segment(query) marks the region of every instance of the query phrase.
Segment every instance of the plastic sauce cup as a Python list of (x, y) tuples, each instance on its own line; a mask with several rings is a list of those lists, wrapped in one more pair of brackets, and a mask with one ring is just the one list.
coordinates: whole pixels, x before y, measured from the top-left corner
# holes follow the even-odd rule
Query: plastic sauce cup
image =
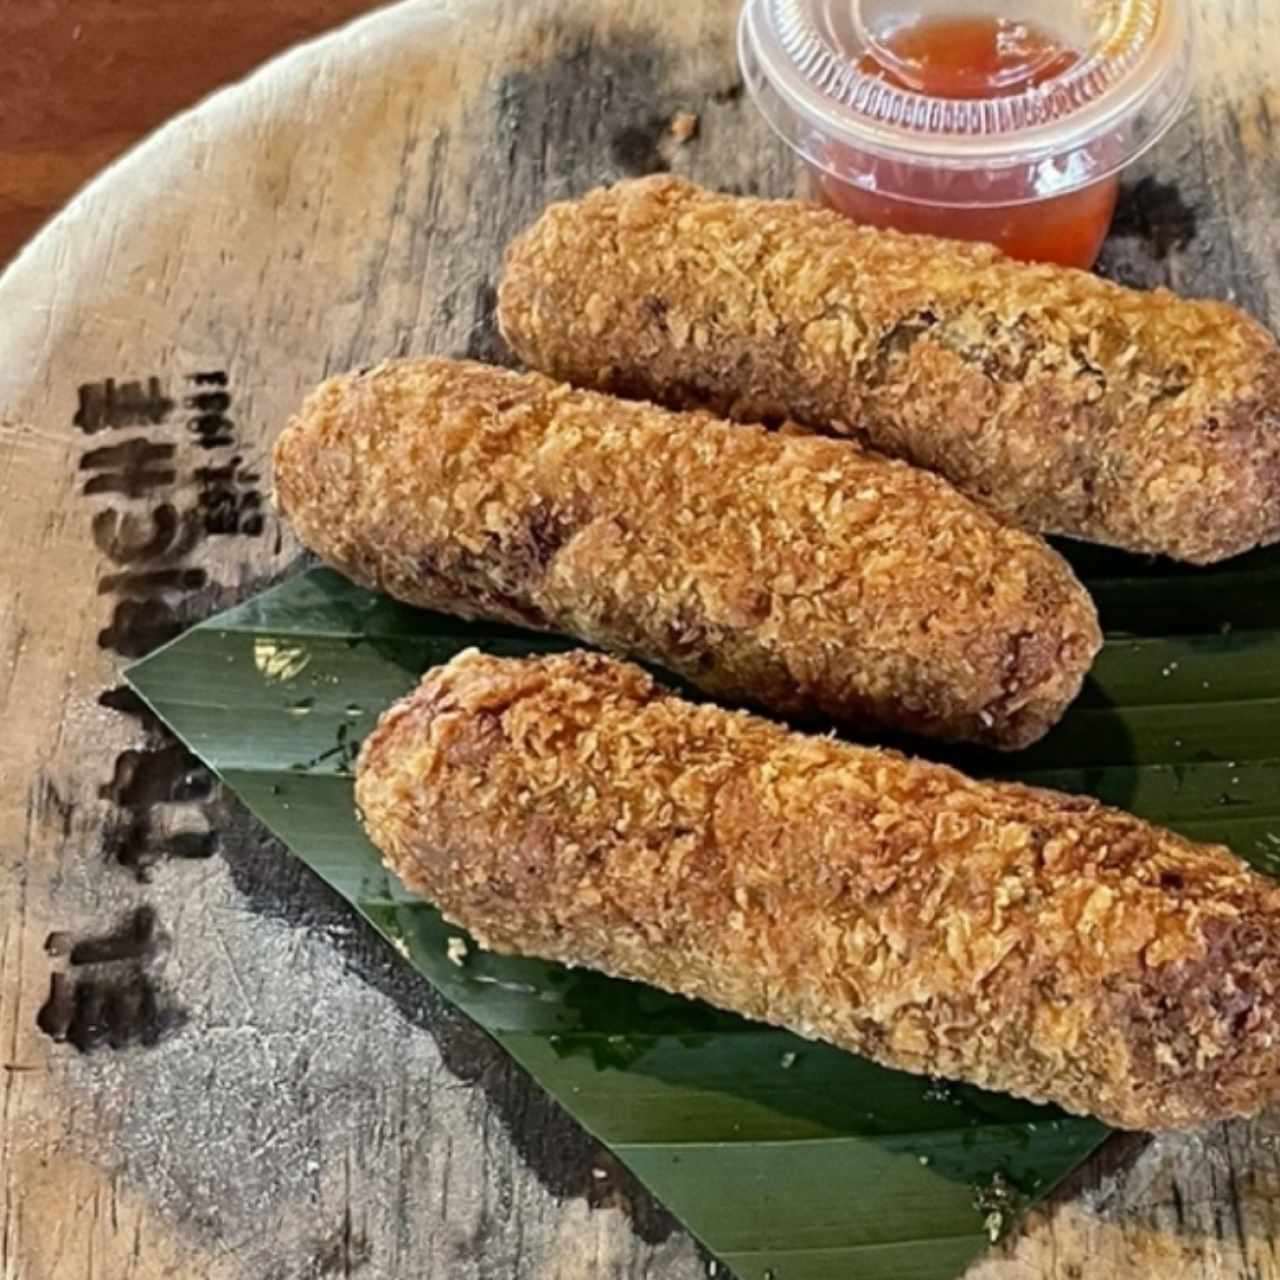
[(806, 163), (814, 197), (862, 223), (919, 233), (991, 242), (1016, 258), (1087, 268), (1094, 263), (1114, 213), (1120, 171), (1163, 135), (1185, 107), (1191, 80), (1191, 37), (1186, 0), (809, 0), (746, 0), (739, 23), (739, 55), (747, 87), (768, 122)]

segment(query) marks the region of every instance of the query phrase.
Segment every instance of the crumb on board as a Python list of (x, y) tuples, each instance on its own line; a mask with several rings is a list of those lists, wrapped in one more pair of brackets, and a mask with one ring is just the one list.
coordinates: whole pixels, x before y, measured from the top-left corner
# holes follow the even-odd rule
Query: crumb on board
[(699, 125), (699, 116), (695, 113), (685, 110), (680, 110), (673, 115), (669, 128), (670, 134), (678, 145), (682, 145), (688, 142), (697, 134)]
[(462, 937), (455, 935), (448, 939), (446, 947), (446, 954), (449, 961), (460, 968), (464, 966), (468, 953), (467, 943)]

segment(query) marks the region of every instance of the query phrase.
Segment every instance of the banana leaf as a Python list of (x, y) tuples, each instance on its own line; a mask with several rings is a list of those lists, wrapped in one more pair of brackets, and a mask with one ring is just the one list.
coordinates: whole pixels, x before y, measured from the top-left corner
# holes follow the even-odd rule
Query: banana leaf
[[(133, 667), (127, 677), (142, 697), (288, 847), (350, 902), (435, 986), (482, 1026), (587, 1128), (608, 1146), (741, 1280), (948, 1280), (1097, 1147), (1108, 1134), (1101, 1124), (988, 1093), (884, 1070), (856, 1057), (651, 989), (545, 963), (486, 954), (388, 876), (353, 816), (351, 770), (360, 741), (385, 706), (414, 686), (422, 671), (470, 645), (509, 656), (569, 648), (569, 640), (427, 614), (363, 591), (319, 567), (204, 623)], [(1280, 873), (1280, 554), (1258, 553), (1216, 570), (1190, 571), (1089, 548), (1066, 548), (1099, 601), (1109, 639), (1078, 702), (1044, 742), (1016, 757), (903, 743), (983, 776), (1007, 776), (1094, 795), (1200, 839), (1223, 841), (1263, 870)]]

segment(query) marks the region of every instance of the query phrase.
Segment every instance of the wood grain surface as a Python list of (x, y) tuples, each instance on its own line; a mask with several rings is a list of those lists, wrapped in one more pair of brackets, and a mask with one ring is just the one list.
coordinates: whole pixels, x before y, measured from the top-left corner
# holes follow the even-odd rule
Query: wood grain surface
[[(502, 244), (548, 200), (624, 174), (669, 167), (717, 187), (785, 194), (796, 181), (792, 161), (744, 100), (732, 53), (733, 0), (629, 6), (614, 0), (441, 1), (404, 4), (284, 60), (173, 124), (76, 199), (0, 279), (0, 865), (0, 1280), (312, 1280), (333, 1275), (461, 1280), (689, 1279), (717, 1272), (687, 1235), (478, 1033), (444, 1008), (122, 691), (120, 667), (184, 626), (290, 571), (299, 549), (266, 505), (268, 445), (301, 394), (327, 371), (413, 350), (502, 357), (490, 310)], [(1280, 322), (1277, 219), (1280, 13), (1262, 0), (1200, 0), (1200, 75), (1194, 108), (1132, 176), (1103, 269), (1136, 282), (1234, 299), (1274, 327)], [(1280, 1115), (1196, 1135), (1116, 1141), (1013, 1238), (971, 1269), (980, 1280), (1158, 1276), (1163, 1280), (1280, 1278)], [(700, 116), (696, 136), (680, 144), (668, 124), (685, 109)]]
[(0, 130), (0, 268), (81, 185), (146, 134), (211, 91), (242, 76), (279, 51), (383, 4), (383, 0), (134, 0), (27, 0), (4, 5), (0, 18), (0, 84), (4, 85)]

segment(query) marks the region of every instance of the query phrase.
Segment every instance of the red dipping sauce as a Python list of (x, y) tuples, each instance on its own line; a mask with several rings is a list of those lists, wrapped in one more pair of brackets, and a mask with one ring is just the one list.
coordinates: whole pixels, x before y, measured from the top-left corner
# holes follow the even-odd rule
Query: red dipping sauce
[(767, 119), (806, 162), (815, 197), (861, 223), (915, 233), (991, 242), (1015, 258), (1087, 268), (1095, 261), (1114, 213), (1121, 169), (1162, 134), (1186, 101), (1190, 74), (1190, 43), (1185, 0), (990, 0), (1001, 15), (961, 10), (947, 0), (746, 0), (739, 31), (740, 56), (748, 86)]
[[(822, 200), (860, 223), (917, 233), (992, 243), (1014, 258), (1088, 268), (1095, 262), (1114, 214), (1119, 184), (1117, 175), (1061, 196), (1005, 206), (951, 206), (910, 201), (910, 183), (901, 197), (885, 195), (845, 182), (820, 170), (814, 172)], [(858, 66), (865, 73), (895, 87), (938, 98), (965, 100), (1006, 97), (1057, 78), (1079, 62), (1079, 56), (1036, 28), (990, 17), (924, 19), (893, 32), (876, 52), (865, 54)], [(928, 195), (934, 175), (926, 175), (921, 194)]]

